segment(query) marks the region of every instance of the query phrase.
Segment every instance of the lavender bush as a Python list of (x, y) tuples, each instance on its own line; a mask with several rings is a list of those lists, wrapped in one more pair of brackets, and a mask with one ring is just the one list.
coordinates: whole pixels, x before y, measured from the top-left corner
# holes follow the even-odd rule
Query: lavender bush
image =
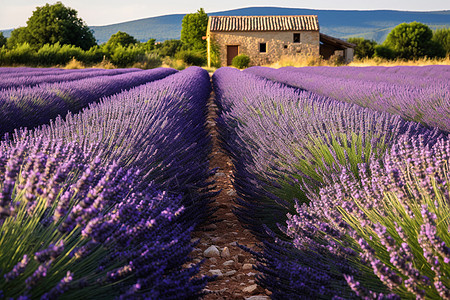
[[(334, 179), (334, 184), (322, 188), (319, 194), (310, 194), (311, 200), (310, 205), (296, 205), (297, 213), (289, 216), (284, 232), (292, 238), (291, 248), (295, 248), (301, 253), (308, 251), (321, 254), (320, 262), (333, 254), (347, 261), (347, 265), (353, 264), (353, 268), (343, 269), (339, 275), (341, 283), (344, 279), (359, 298), (372, 299), (381, 297), (378, 287), (380, 281), (389, 292), (390, 297), (426, 299), (450, 299), (450, 287), (448, 262), (450, 261), (449, 234), (449, 184), (450, 140), (446, 138), (440, 139), (431, 147), (424, 143), (422, 136), (410, 138), (402, 137), (382, 160), (373, 160), (368, 164), (360, 164), (360, 179), (355, 178), (353, 174), (344, 169), (341, 174)], [(268, 244), (261, 256), (275, 257), (279, 264), (268, 268), (263, 282), (277, 293), (283, 294), (276, 285), (270, 283), (273, 279), (270, 271), (283, 266), (280, 253), (272, 250), (275, 246)], [(311, 266), (295, 254), (289, 262), (298, 268), (304, 268)], [(306, 288), (301, 284), (293, 289), (300, 293)], [(327, 269), (313, 268), (317, 272), (321, 271), (324, 276), (328, 275)], [(367, 280), (369, 275), (378, 277), (378, 281)], [(264, 263), (258, 268), (265, 268)]]
[(192, 248), (189, 234), (192, 229), (181, 229), (175, 221), (184, 210), (179, 197), (174, 197), (151, 186), (147, 187), (138, 182), (138, 170), (125, 170), (114, 163), (104, 168), (99, 157), (93, 156), (93, 148), (86, 152), (74, 143), (64, 144), (48, 140), (40, 140), (33, 144), (27, 143), (1, 149), (1, 203), (0, 229), (2, 234), (0, 261), (0, 287), (3, 297), (55, 299), (63, 294), (68, 298), (86, 296), (90, 298), (143, 297), (154, 299), (167, 298), (175, 299), (181, 295), (187, 296), (199, 293), (206, 279), (191, 279), (198, 270), (198, 265), (184, 271), (180, 269)]
[[(412, 120), (433, 127), (438, 127), (445, 131), (450, 132), (450, 89), (448, 82), (450, 77), (448, 66), (432, 66), (425, 69), (430, 72), (427, 73), (420, 68), (406, 68), (409, 72), (407, 76), (399, 77), (398, 73), (378, 73), (378, 69), (370, 69), (364, 74), (370, 74), (371, 78), (366, 75), (360, 78), (356, 72), (364, 68), (339, 68), (335, 69), (331, 68), (283, 68), (279, 70), (261, 67), (253, 67), (245, 71), (258, 75), (292, 86), (307, 90), (315, 93), (342, 101), (353, 103), (379, 111), (400, 115), (407, 120)], [(397, 67), (402, 71), (402, 67)], [(428, 76), (423, 76), (425, 72)], [(418, 72), (417, 76), (414, 72)]]
[(58, 117), (49, 124), (35, 130), (18, 130), (13, 137), (14, 140), (32, 140), (44, 136), (69, 142), (76, 142), (81, 145), (98, 144), (97, 152), (102, 152), (102, 158), (105, 162), (116, 160), (124, 167), (139, 167), (142, 171), (142, 176), (162, 184), (174, 191), (180, 188), (194, 190), (201, 186), (206, 179), (208, 166), (208, 154), (210, 142), (204, 125), (206, 121), (206, 103), (211, 89), (208, 72), (196, 67), (191, 67), (182, 72), (178, 72), (161, 80), (143, 85), (122, 93), (104, 98), (98, 103), (92, 104), (77, 114), (68, 114), (65, 119)]
[(172, 69), (159, 68), (157, 69), (133, 72), (111, 76), (100, 76), (67, 82), (53, 83), (45, 83), (32, 87), (20, 87), (0, 90), (0, 135), (10, 132), (19, 127), (33, 127), (47, 123), (50, 120), (60, 115), (64, 116), (69, 111), (76, 112), (90, 103), (97, 101), (104, 96), (108, 96), (147, 82), (157, 80), (165, 77), (177, 71)]
[[(300, 68), (290, 67), (284, 67), (279, 69), (306, 74), (319, 75), (329, 77), (335, 77), (353, 80), (361, 80), (375, 82), (382, 82), (398, 84), (408, 86), (421, 87), (425, 87), (436, 84), (436, 82), (444, 83), (450, 79), (450, 67), (443, 65), (436, 65), (432, 66), (404, 66), (384, 67), (380, 66), (362, 67), (355, 67), (343, 66), (338, 68), (332, 67), (304, 67)], [(417, 80), (419, 76), (421, 80)]]
[(39, 69), (35, 69), (19, 77), (15, 76), (8, 75), (0, 79), (0, 90), (3, 89), (13, 88), (21, 86), (23, 87), (28, 86), (33, 86), (41, 83), (45, 83), (62, 82), (76, 80), (98, 76), (109, 76), (138, 71), (140, 69), (112, 69), (108, 70), (100, 69), (82, 69), (68, 70), (60, 71), (56, 74), (35, 75), (35, 73), (40, 73)]
[(437, 130), (431, 131), (416, 123), (406, 122), (399, 117), (374, 111), (283, 86), (247, 73), (228, 68), (221, 68), (213, 76), (217, 100), (221, 111), (218, 121), (224, 146), (230, 153), (234, 161), (236, 179), (235, 184), (240, 197), (238, 212), (241, 220), (257, 232), (261, 232), (261, 225), (265, 223), (274, 229), (276, 223), (284, 219), (287, 212), (294, 212), (294, 197), (301, 202), (307, 202), (304, 191), (318, 191), (319, 187), (332, 181), (332, 174), (339, 174), (342, 169), (346, 168), (358, 176), (358, 164), (382, 156), (401, 135), (411, 136), (420, 133), (426, 134), (426, 138), (431, 140), (440, 134)]
[(64, 69), (54, 68), (42, 68), (22, 67), (1, 67), (0, 70), (0, 74), (2, 75), (6, 75), (6, 73), (8, 77), (17, 77), (26, 76), (32, 73), (35, 76), (60, 74), (64, 72)]
[[(235, 167), (235, 184), (239, 197), (236, 213), (243, 222), (263, 239), (263, 252), (253, 252), (259, 262), (256, 268), (262, 275), (257, 278), (259, 283), (273, 292), (273, 299), (327, 299), (331, 298), (398, 299), (417, 297), (435, 299), (448, 297), (445, 264), (447, 260), (448, 213), (444, 207), (448, 206), (448, 159), (450, 151), (448, 138), (436, 129), (430, 130), (414, 122), (406, 122), (397, 116), (373, 111), (274, 83), (248, 73), (226, 68), (217, 70), (213, 77), (220, 113), (218, 121), (223, 144), (232, 156)], [(285, 219), (287, 224), (276, 229), (276, 223), (282, 224)], [(291, 202), (296, 202), (295, 209), (291, 209)]]
[[(8, 155), (1, 156), (5, 165), (3, 190), (11, 193), (9, 198), (0, 205), (2, 212), (9, 212), (0, 228), (11, 241), (31, 244), (34, 248), (26, 247), (12, 259), (0, 259), (7, 266), (2, 269), (4, 281), (0, 281), (0, 287), (5, 295), (34, 297), (55, 298), (63, 292), (68, 298), (117, 298), (174, 299), (199, 297), (208, 278), (196, 277), (199, 267), (182, 268), (193, 246), (190, 242), (190, 233), (196, 225), (212, 214), (208, 207), (210, 200), (207, 157), (210, 145), (204, 125), (206, 121), (206, 103), (210, 89), (208, 72), (192, 67), (160, 80), (105, 98), (74, 115), (70, 114), (64, 119), (60, 117), (50, 124), (34, 130), (17, 130), (10, 140), (1, 143), (0, 149), (14, 152), (13, 157), (24, 157), (20, 168), (14, 167), (12, 172), (8, 171), (11, 160)], [(36, 198), (30, 197), (37, 208), (33, 214), (20, 213), (34, 205), (22, 199), (24, 194), (18, 191), (24, 170), (33, 170), (26, 176), (25, 191), (32, 190)], [(5, 226), (15, 220), (22, 221), (13, 226), (29, 232), (31, 227), (21, 227), (17, 224), (35, 224), (35, 230), (20, 241)], [(23, 145), (31, 148), (48, 140), (49, 145), (35, 150), (20, 150)], [(62, 163), (54, 164), (53, 153), (60, 153)], [(67, 169), (68, 175), (64, 182), (58, 174)], [(64, 167), (75, 160), (74, 168)], [(84, 160), (76, 159), (77, 152)], [(17, 286), (17, 290), (11, 290), (11, 285)], [(6, 280), (12, 276), (14, 281)], [(56, 179), (59, 185), (53, 184)]]

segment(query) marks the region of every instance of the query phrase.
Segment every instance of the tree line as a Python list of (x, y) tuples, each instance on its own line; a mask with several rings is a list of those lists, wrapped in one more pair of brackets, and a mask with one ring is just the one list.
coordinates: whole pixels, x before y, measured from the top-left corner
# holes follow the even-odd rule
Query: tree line
[(170, 66), (181, 69), (188, 65), (206, 65), (206, 41), (201, 38), (206, 32), (208, 17), (204, 10), (200, 8), (195, 14), (188, 14), (183, 18), (181, 40), (168, 40), (157, 44), (155, 39), (151, 38), (145, 42), (140, 42), (126, 32), (118, 32), (112, 35), (106, 43), (98, 45), (95, 39), (93, 32), (82, 19), (77, 16), (77, 11), (69, 7), (64, 6), (60, 1), (53, 5), (47, 4), (34, 10), (26, 26), (14, 29), (8, 39), (0, 31), (0, 66), (24, 65), (31, 66), (47, 66), (64, 65), (74, 59), (88, 66), (100, 63), (106, 60), (117, 67), (129, 67), (152, 68), (160, 66), (166, 61)]
[(347, 41), (356, 45), (354, 55), (360, 59), (377, 57), (390, 60), (394, 59), (413, 60), (425, 57), (432, 58), (442, 58), (450, 54), (450, 28), (443, 28), (432, 31), (427, 25), (417, 22), (403, 23), (398, 25), (388, 34), (386, 39), (382, 44), (378, 44), (374, 41), (359, 37), (349, 38)]

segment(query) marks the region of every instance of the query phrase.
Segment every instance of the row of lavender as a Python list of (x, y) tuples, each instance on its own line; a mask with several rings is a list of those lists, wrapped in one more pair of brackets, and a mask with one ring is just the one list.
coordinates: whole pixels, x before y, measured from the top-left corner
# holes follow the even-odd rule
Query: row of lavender
[(262, 253), (253, 252), (259, 262), (257, 269), (263, 273), (257, 278), (260, 284), (273, 292), (272, 297), (276, 299), (379, 298), (422, 298), (437, 299), (450, 297), (449, 267), (450, 253), (449, 219), (450, 204), (450, 143), (448, 137), (437, 129), (428, 129), (417, 123), (405, 121), (398, 116), (375, 111), (285, 86), (251, 74), (224, 67), (215, 72), (213, 80), (220, 113), (218, 121), (222, 142), (232, 157), (235, 167), (235, 184), (239, 197), (236, 215), (264, 241)]
[(55, 74), (59, 73), (64, 72), (64, 69), (56, 68), (42, 68), (22, 67), (4, 67), (0, 68), (0, 75), (17, 76), (21, 76), (30, 72), (32, 72), (37, 75), (46, 75)]
[[(426, 68), (431, 73), (427, 73), (422, 69), (415, 67), (407, 78), (394, 72), (379, 72), (377, 68), (370, 68), (361, 80), (356, 74), (363, 73), (356, 68), (337, 68), (330, 71), (327, 67), (303, 70), (303, 68), (283, 68), (279, 70), (261, 67), (255, 67), (247, 69), (248, 72), (279, 82), (306, 90), (341, 101), (357, 104), (363, 107), (367, 107), (382, 112), (386, 112), (399, 115), (408, 120), (419, 122), (427, 126), (438, 127), (450, 133), (450, 89), (448, 71), (450, 67), (446, 66), (432, 66)], [(422, 77), (424, 73), (429, 75)]]
[[(311, 74), (320, 75), (328, 77), (339, 77), (339, 78), (363, 80), (378, 82), (384, 82), (405, 85), (411, 85), (417, 87), (425, 87), (430, 84), (435, 84), (436, 81), (447, 82), (450, 80), (450, 68), (445, 65), (434, 65), (430, 66), (404, 66), (384, 67), (380, 66), (364, 67), (355, 67), (343, 66), (338, 68), (332, 67), (319, 67), (321, 68), (309, 67), (298, 68), (292, 67), (285, 67), (281, 69), (295, 72), (299, 72), (305, 74)], [(419, 76), (420, 80), (416, 80)]]
[(210, 175), (207, 159), (210, 143), (205, 127), (206, 117), (206, 103), (210, 90), (209, 74), (200, 68), (192, 67), (164, 78), (103, 99), (76, 114), (69, 114), (35, 130), (18, 130), (11, 139), (0, 143), (0, 175), (2, 179), (0, 198), (0, 297), (55, 299), (62, 295), (70, 299), (86, 298), (93, 299), (186, 299), (200, 296), (208, 278), (196, 276), (199, 266), (183, 268), (194, 245), (190, 241), (190, 233), (197, 224), (209, 217), (208, 204), (211, 198), (208, 179)]
[[(60, 115), (65, 116), (69, 111), (76, 112), (89, 104), (98, 101), (101, 97), (109, 96), (153, 80), (158, 80), (176, 72), (174, 69), (162, 68), (156, 69), (130, 72), (130, 69), (124, 73), (110, 76), (100, 73), (95, 76), (83, 79), (40, 84), (35, 86), (22, 86), (5, 89), (0, 89), (0, 136), (11, 132), (18, 128), (23, 127), (32, 128), (46, 123)], [(65, 73), (60, 69), (59, 74)], [(27, 70), (27, 75), (31, 72)]]
[(5, 89), (19, 87), (27, 87), (36, 85), (43, 83), (63, 82), (99, 76), (109, 76), (138, 71), (140, 69), (85, 69), (63, 70), (53, 73), (48, 72), (44, 75), (40, 69), (34, 69), (23, 73), (11, 74), (12, 73), (4, 74), (0, 74), (0, 90)]

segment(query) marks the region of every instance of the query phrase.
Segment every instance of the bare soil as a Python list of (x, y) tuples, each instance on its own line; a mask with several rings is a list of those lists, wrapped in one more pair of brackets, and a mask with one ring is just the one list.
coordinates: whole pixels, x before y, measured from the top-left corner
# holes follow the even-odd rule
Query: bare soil
[[(207, 285), (205, 290), (206, 294), (203, 299), (207, 300), (214, 299), (269, 299), (271, 292), (257, 285), (255, 278), (257, 271), (252, 267), (256, 262), (252, 255), (238, 247), (237, 243), (254, 249), (258, 241), (248, 230), (244, 229), (232, 211), (232, 207), (236, 205), (232, 202), (237, 196), (233, 186), (233, 167), (232, 162), (220, 145), (216, 126), (217, 108), (214, 102), (214, 92), (212, 92), (208, 105), (209, 111), (208, 115), (207, 126), (212, 137), (213, 145), (212, 152), (210, 156), (210, 169), (217, 168), (217, 172), (214, 176), (216, 191), (222, 191), (214, 198), (213, 207), (218, 208), (214, 215), (219, 222), (205, 226), (194, 233), (193, 240), (201, 239), (193, 253), (195, 262), (206, 259), (200, 270), (200, 275), (210, 275), (219, 274), (218, 278)], [(212, 251), (210, 258), (204, 251), (214, 245), (218, 251)]]

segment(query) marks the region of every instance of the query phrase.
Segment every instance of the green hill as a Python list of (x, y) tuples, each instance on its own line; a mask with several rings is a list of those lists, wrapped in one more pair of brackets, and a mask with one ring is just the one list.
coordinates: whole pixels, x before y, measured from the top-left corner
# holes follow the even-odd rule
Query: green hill
[[(379, 43), (383, 41), (392, 28), (401, 23), (417, 21), (428, 25), (433, 29), (444, 27), (450, 27), (450, 10), (442, 11), (419, 12), (407, 11), (381, 10), (364, 11), (352, 10), (319, 10), (292, 8), (270, 7), (250, 7), (211, 13), (207, 14), (213, 16), (224, 15), (318, 15), (320, 28), (321, 32), (338, 38), (363, 37), (376, 40)], [(146, 41), (150, 38), (154, 38), (158, 41), (163, 41), (169, 39), (180, 39), (181, 23), (184, 14), (172, 14), (103, 26), (91, 26), (99, 43), (103, 43), (107, 41), (111, 35), (119, 31), (123, 31), (130, 34), (140, 41)], [(5, 36), (9, 36), (10, 31), (5, 31)]]

